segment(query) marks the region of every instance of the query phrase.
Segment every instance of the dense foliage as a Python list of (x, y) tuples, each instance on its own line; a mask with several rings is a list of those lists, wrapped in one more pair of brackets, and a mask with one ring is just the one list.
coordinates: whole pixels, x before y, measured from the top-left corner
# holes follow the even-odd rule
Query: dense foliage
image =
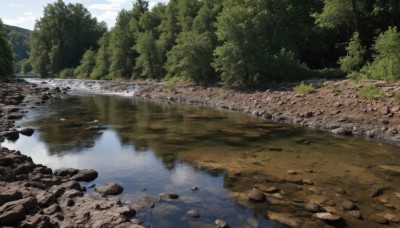
[(13, 26), (5, 25), (5, 29), (11, 42), (11, 44), (14, 55), (16, 66), (16, 68), (15, 72), (20, 73), (18, 72), (26, 73), (30, 72), (32, 69), (29, 63), (30, 41), (32, 32), (29, 30)]
[(2, 20), (0, 18), (0, 78), (6, 76), (13, 74), (14, 70), (14, 58), (11, 47), (10, 42), (5, 30)]
[(99, 23), (96, 18), (93, 18), (87, 9), (81, 4), (71, 4), (66, 5), (62, 0), (59, 0), (52, 4), (48, 4), (44, 9), (44, 15), (36, 23), (32, 35), (30, 59), (34, 72), (43, 77), (47, 77), (57, 75), (64, 69), (78, 66), (85, 51), (92, 48), (97, 50), (98, 46), (97, 41), (107, 29), (105, 23)]
[[(56, 74), (63, 70), (62, 76), (69, 77), (104, 79), (159, 79), (190, 80), (200, 84), (205, 84), (221, 81), (229, 85), (244, 86), (256, 86), (283, 81), (298, 80), (314, 76), (326, 77), (347, 74), (356, 78), (364, 77), (391, 80), (400, 78), (400, 36), (396, 27), (400, 22), (400, 2), (393, 0), (378, 1), (344, 0), (201, 0), (171, 0), (166, 4), (158, 4), (149, 10), (149, 1), (138, 0), (133, 4), (132, 9), (119, 12), (115, 27), (104, 33), (104, 28), (92, 18), (79, 4), (67, 6), (60, 0), (46, 7), (44, 16), (37, 24), (33, 35), (31, 60), (36, 71), (45, 77)], [(85, 15), (94, 33), (72, 30), (67, 22), (80, 16)], [(69, 13), (54, 14), (53, 9), (62, 9)], [(85, 37), (86, 43), (72, 35), (80, 33), (79, 37)], [(46, 46), (47, 38), (50, 45)]]

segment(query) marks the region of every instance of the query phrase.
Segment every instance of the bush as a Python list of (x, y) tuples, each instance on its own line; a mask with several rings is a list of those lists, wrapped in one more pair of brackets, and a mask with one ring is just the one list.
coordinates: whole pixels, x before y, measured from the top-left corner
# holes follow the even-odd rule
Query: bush
[(295, 87), (294, 86), (294, 91), (296, 91), (298, 93), (303, 94), (307, 94), (311, 93), (315, 91), (315, 89), (312, 85), (312, 84), (307, 85), (302, 82), (301, 84)]
[(361, 72), (368, 78), (390, 81), (400, 79), (400, 33), (398, 32), (396, 27), (390, 27), (387, 31), (379, 36), (376, 41), (373, 48), (377, 54), (376, 55), (373, 62), (369, 64), (362, 68)]
[(394, 93), (393, 96), (395, 99), (400, 100), (400, 92), (398, 91)]
[(363, 97), (369, 100), (373, 99), (377, 97), (378, 97), (383, 94), (383, 90), (379, 87), (375, 85), (367, 85), (358, 90), (359, 94)]
[(360, 70), (364, 63), (364, 61), (365, 47), (361, 46), (359, 38), (359, 34), (356, 32), (351, 39), (347, 47), (346, 48), (347, 54), (339, 59), (340, 69), (347, 73), (349, 73)]

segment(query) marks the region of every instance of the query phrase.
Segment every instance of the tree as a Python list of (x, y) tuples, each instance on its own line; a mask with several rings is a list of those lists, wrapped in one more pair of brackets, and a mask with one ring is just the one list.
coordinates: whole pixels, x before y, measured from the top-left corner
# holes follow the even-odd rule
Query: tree
[(367, 77), (375, 79), (388, 80), (396, 80), (400, 79), (400, 33), (398, 32), (396, 27), (389, 27), (389, 29), (378, 37), (372, 49), (376, 52), (376, 54), (372, 63), (367, 65), (361, 70)]
[(81, 4), (71, 4), (66, 5), (62, 0), (59, 0), (52, 4), (48, 4), (44, 9), (44, 15), (36, 22), (34, 30), (32, 34), (31, 49), (31, 53), (30, 58), (34, 71), (42, 77), (47, 77), (52, 75), (56, 75), (62, 70), (66, 68), (73, 68), (79, 65), (80, 60), (85, 51), (90, 48), (97, 49), (97, 41), (106, 30), (105, 22), (99, 23), (96, 18), (93, 18), (87, 9)]
[(153, 33), (150, 31), (138, 34), (137, 42), (134, 48), (140, 56), (136, 60), (136, 67), (141, 68), (141, 76), (147, 78), (154, 79), (161, 78), (162, 66), (158, 52), (158, 48), (157, 48)]
[(87, 50), (83, 56), (80, 64), (74, 71), (74, 75), (79, 78), (89, 78), (94, 68), (96, 63), (95, 60), (95, 52), (91, 50)]
[(210, 35), (207, 33), (199, 34), (191, 31), (189, 32), (182, 32), (177, 39), (177, 43), (167, 55), (168, 59), (167, 66), (169, 77), (177, 76), (193, 80), (197, 83), (206, 84), (215, 81), (213, 68), (211, 67), (211, 63), (214, 49)]
[(344, 72), (349, 73), (360, 70), (364, 63), (365, 62), (364, 57), (365, 51), (365, 47), (361, 45), (358, 33), (354, 33), (354, 34), (346, 48), (347, 53), (346, 56), (340, 58), (339, 61), (340, 67)]
[(110, 43), (110, 34), (109, 32), (105, 32), (99, 41), (99, 48), (97, 53), (95, 57), (95, 65), (91, 74), (90, 73), (90, 78), (95, 79), (100, 79), (105, 78), (108, 76), (109, 72), (109, 68), (111, 63), (110, 56), (110, 47), (109, 49)]
[(14, 70), (14, 55), (13, 57), (11, 46), (5, 31), (2, 20), (0, 18), (0, 54), (1, 52), (0, 59), (0, 77), (8, 76), (12, 74), (13, 74)]

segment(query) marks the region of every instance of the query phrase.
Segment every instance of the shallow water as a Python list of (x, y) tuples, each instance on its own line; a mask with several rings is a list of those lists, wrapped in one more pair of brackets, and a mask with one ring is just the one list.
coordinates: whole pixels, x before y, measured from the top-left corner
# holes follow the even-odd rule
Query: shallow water
[[(244, 115), (205, 108), (149, 103), (126, 97), (93, 95), (77, 95), (56, 98), (37, 109), (30, 109), (25, 118), (17, 123), (23, 127), (33, 127), (36, 131), (32, 137), (21, 136), (17, 142), (5, 141), (2, 146), (18, 150), (32, 157), (35, 163), (40, 163), (54, 169), (65, 167), (82, 168), (92, 168), (99, 171), (99, 177), (93, 183), (100, 184), (112, 181), (121, 183), (124, 187), (124, 191), (119, 197), (126, 203), (146, 204), (157, 199), (160, 193), (176, 193), (180, 195), (180, 199), (173, 201), (157, 201), (155, 208), (142, 207), (136, 216), (154, 227), (202, 227), (213, 227), (213, 222), (217, 219), (227, 220), (233, 227), (282, 227), (282, 225), (269, 221), (265, 217), (267, 206), (250, 209), (243, 206), (230, 197), (232, 192), (243, 192), (251, 189), (254, 183), (262, 182), (265, 174), (288, 178), (287, 170), (296, 170), (304, 178), (311, 179), (317, 186), (328, 187), (341, 187), (351, 192), (359, 201), (361, 211), (369, 214), (368, 202), (362, 194), (366, 187), (377, 185), (389, 185), (393, 191), (399, 191), (400, 181), (396, 174), (384, 172), (379, 166), (384, 165), (400, 166), (400, 148), (375, 142), (349, 137), (343, 138), (291, 126), (248, 117)], [(233, 170), (242, 172), (245, 180), (233, 182), (228, 178)], [(184, 214), (191, 209), (199, 210), (200, 218), (189, 218)], [(199, 186), (199, 190), (194, 192), (190, 188), (195, 185)], [(314, 169), (313, 173), (301, 172), (306, 169)], [(282, 151), (272, 151), (271, 147), (279, 147)], [(399, 200), (393, 197), (393, 203), (397, 204)]]

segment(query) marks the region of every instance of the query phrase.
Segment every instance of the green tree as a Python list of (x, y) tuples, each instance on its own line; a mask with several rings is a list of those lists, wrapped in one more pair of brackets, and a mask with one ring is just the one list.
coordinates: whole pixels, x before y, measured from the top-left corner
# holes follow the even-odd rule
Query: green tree
[(109, 32), (105, 32), (99, 41), (99, 48), (97, 53), (95, 57), (95, 65), (91, 74), (90, 73), (90, 78), (95, 79), (100, 79), (105, 78), (108, 76), (109, 72), (109, 68), (111, 63), (110, 56), (110, 47), (109, 49), (110, 43), (110, 34)]
[(74, 70), (74, 75), (79, 78), (89, 78), (94, 68), (96, 63), (96, 59), (95, 57), (96, 53), (93, 51), (89, 49), (84, 54), (81, 60), (81, 62), (79, 66)]
[(363, 65), (365, 62), (364, 57), (365, 51), (365, 47), (361, 45), (358, 33), (354, 33), (354, 34), (346, 48), (347, 54), (339, 59), (340, 69), (347, 73), (349, 73), (360, 70)]
[(0, 54), (1, 52), (0, 59), (0, 77), (8, 76), (14, 73), (14, 58), (9, 40), (6, 34), (3, 24), (2, 20), (0, 18)]
[(62, 0), (59, 0), (52, 4), (48, 4), (44, 9), (44, 15), (36, 22), (34, 30), (32, 34), (31, 49), (30, 59), (35, 72), (44, 77), (58, 74), (62, 69), (69, 68), (73, 68), (79, 65), (80, 60), (85, 51), (90, 48), (97, 49), (97, 41), (107, 29), (105, 23), (99, 23), (96, 18), (93, 18), (87, 9), (81, 4), (71, 4), (66, 5)]
[(161, 77), (162, 66), (159, 55), (157, 49), (158, 51), (153, 33), (150, 31), (138, 34), (137, 42), (134, 48), (139, 55), (136, 61), (136, 67), (141, 68), (141, 76), (147, 78), (156, 79)]
[(385, 80), (396, 80), (400, 79), (400, 33), (398, 32), (396, 27), (389, 27), (389, 29), (378, 37), (372, 49), (376, 52), (376, 54), (372, 63), (367, 65), (362, 69), (362, 73), (365, 73), (368, 78), (378, 79)]

